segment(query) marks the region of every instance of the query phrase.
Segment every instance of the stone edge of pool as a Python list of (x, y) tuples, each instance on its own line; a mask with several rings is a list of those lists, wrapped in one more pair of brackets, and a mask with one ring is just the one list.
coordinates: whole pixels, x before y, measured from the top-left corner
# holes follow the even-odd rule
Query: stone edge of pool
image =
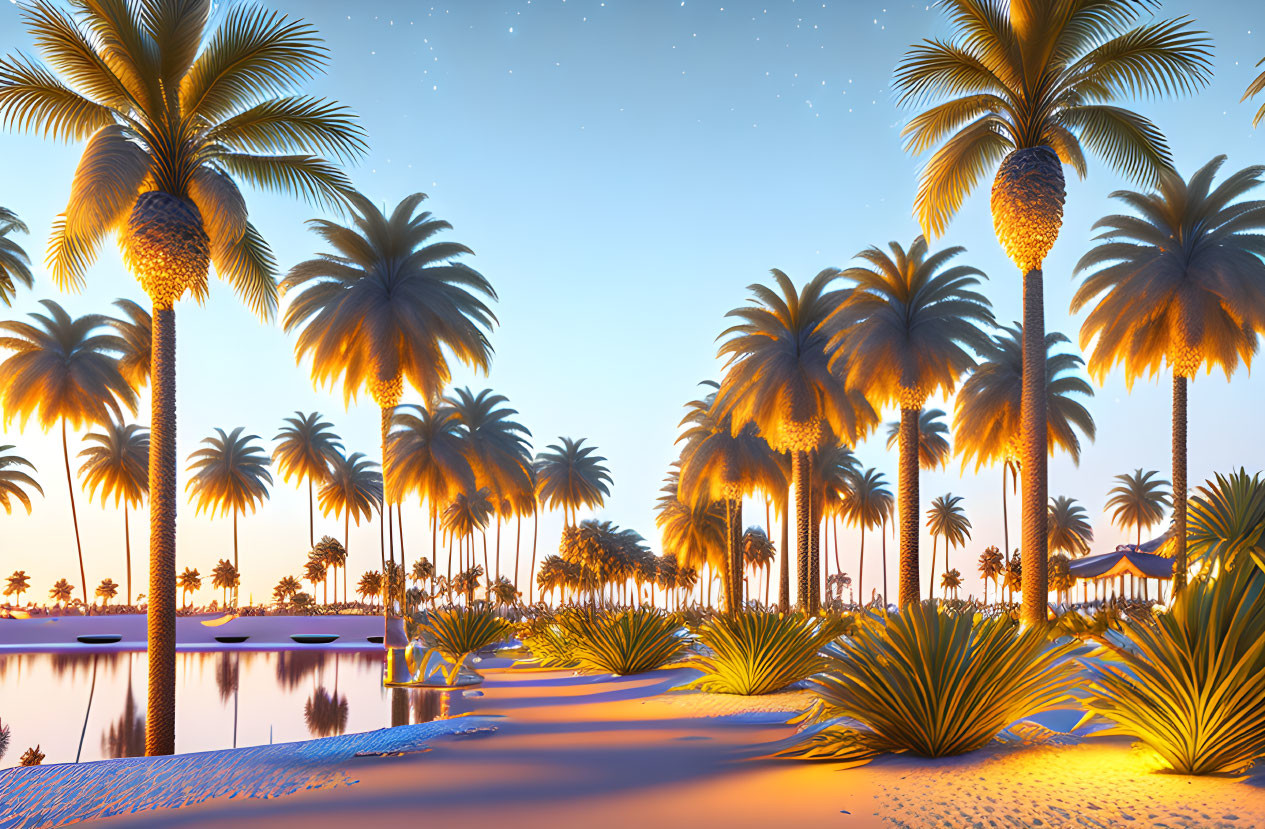
[[(323, 648), (382, 649), (381, 642), (371, 642), (370, 637), (383, 637), (382, 617), (354, 615), (306, 616), (254, 616), (225, 618), (223, 613), (176, 618), (177, 650), (259, 650)], [(108, 616), (35, 617), (28, 619), (0, 619), (0, 654), (8, 652), (74, 651), (88, 652), (142, 650), (146, 647), (146, 617), (140, 613)], [(301, 644), (290, 638), (301, 634), (338, 635), (333, 643)], [(119, 635), (120, 641), (106, 644), (78, 642), (78, 636), (98, 637)], [(245, 641), (237, 643), (218, 642), (215, 637), (235, 637), (246, 636)]]
[(467, 715), (449, 719), (305, 741), (159, 757), (144, 757), (0, 770), (0, 829), (29, 829), (166, 808), (178, 808), (222, 797), (265, 798), (283, 796), (307, 789), (352, 785), (359, 782), (349, 776), (357, 759), (425, 750), (430, 739), (494, 730), (499, 716)]

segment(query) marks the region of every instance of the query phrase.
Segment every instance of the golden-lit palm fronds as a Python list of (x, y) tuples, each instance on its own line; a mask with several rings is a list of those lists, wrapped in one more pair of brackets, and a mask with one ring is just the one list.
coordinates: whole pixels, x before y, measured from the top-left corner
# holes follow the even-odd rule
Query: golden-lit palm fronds
[(284, 419), (284, 425), (274, 439), (278, 442), (271, 457), (284, 482), (288, 483), (293, 476), (299, 483), (307, 482), (309, 498), (309, 547), (315, 547), (313, 486), (327, 479), (330, 467), (341, 454), (343, 447), (341, 440), (333, 429), (333, 424), (325, 420), (319, 412), (304, 413), (296, 411), (294, 416)]
[(122, 348), (119, 354), (119, 368), (124, 377), (134, 390), (138, 392), (149, 383), (152, 354), (152, 316), (147, 310), (132, 300), (118, 299), (113, 304), (123, 312), (123, 317), (106, 319), (107, 324), (113, 328), (122, 342)]
[(682, 567), (698, 569), (708, 564), (714, 569), (724, 568), (727, 545), (727, 529), (724, 505), (719, 502), (698, 502), (691, 505), (680, 499), (679, 472), (679, 461), (674, 461), (656, 502), (656, 526), (660, 529), (662, 546), (665, 555), (672, 555)]
[(612, 479), (604, 457), (595, 454), (597, 447), (584, 445), (585, 439), (558, 438), (562, 443), (549, 446), (535, 457), (536, 492), (541, 505), (547, 509), (563, 509), (565, 523), (576, 524), (576, 511), (582, 507), (594, 509), (603, 505), (605, 497), (609, 496)]
[[(856, 632), (828, 647), (826, 670), (813, 681), (821, 705), (806, 717), (810, 723), (782, 756), (829, 760), (858, 766), (887, 751), (933, 757), (957, 755), (984, 747), (1000, 732), (1025, 717), (1068, 706), (1076, 671), (1068, 657), (1076, 643), (1050, 646), (1042, 629), (1024, 628), (1006, 615), (981, 618), (969, 612), (957, 613), (929, 602), (905, 607), (900, 613), (865, 616), (858, 620)], [(860, 728), (840, 721), (840, 717), (860, 724)]]
[(867, 604), (863, 588), (865, 542), (866, 532), (884, 524), (893, 514), (895, 500), (884, 475), (873, 468), (868, 468), (854, 476), (839, 505), (840, 514), (847, 523), (860, 529), (861, 535), (858, 570), (858, 595), (862, 604)]
[(186, 486), (196, 509), (194, 514), (201, 514), (204, 510), (213, 515), (217, 512), (222, 516), (242, 512), (251, 512), (268, 497), (273, 478), (267, 467), (270, 462), (256, 435), (243, 435), (244, 427), (236, 427), (230, 434), (216, 427), (215, 434), (202, 440), (203, 447), (190, 454), (188, 470), (191, 474)]
[(718, 616), (702, 624), (696, 633), (709, 652), (687, 660), (683, 665), (701, 671), (704, 675), (690, 685), (705, 692), (752, 696), (775, 692), (819, 672), (826, 665), (821, 649), (843, 632), (844, 624), (840, 619), (818, 619), (800, 615), (787, 615), (763, 612)]
[(462, 430), (461, 437), (466, 456), (475, 476), (475, 487), (489, 489), (497, 516), (505, 517), (511, 513), (513, 497), (532, 490), (530, 432), (513, 418), (518, 412), (506, 405), (507, 398), (486, 388), (475, 395), (467, 387), (455, 390), (444, 399)]
[(108, 420), (102, 431), (85, 434), (84, 439), (89, 445), (79, 453), (79, 457), (85, 459), (78, 470), (91, 498), (95, 498), (99, 489), (103, 507), (112, 497), (116, 508), (122, 503), (132, 507), (140, 506), (148, 492), (149, 431), (138, 424), (122, 424)]
[(202, 579), (198, 569), (186, 567), (177, 577), (177, 587), (184, 595), (184, 603), (187, 604), (189, 594), (200, 590), (202, 586)]
[[(918, 418), (918, 452), (920, 469), (929, 470), (946, 466), (951, 455), (948, 427), (944, 419), (947, 413), (939, 409), (923, 409)], [(900, 423), (896, 421), (887, 423), (886, 448), (890, 451), (898, 447)]]
[(1112, 510), (1112, 522), (1123, 530), (1137, 528), (1137, 544), (1141, 544), (1141, 532), (1161, 522), (1166, 508), (1172, 505), (1169, 489), (1170, 482), (1158, 477), (1158, 471), (1140, 469), (1115, 476), (1116, 486), (1109, 491), (1105, 509)]
[(1063, 552), (1073, 556), (1084, 556), (1090, 551), (1090, 544), (1093, 540), (1093, 532), (1086, 509), (1074, 499), (1064, 496), (1051, 497), (1048, 509), (1048, 531), (1049, 547), (1052, 552)]
[[(1265, 70), (1250, 83), (1241, 99), (1241, 102), (1245, 101), (1265, 91)], [(1253, 126), (1259, 126), (1260, 122), (1265, 119), (1265, 103), (1256, 113), (1253, 122)], [(1258, 67), (1265, 65), (1265, 57), (1255, 65)]]
[(346, 536), (348, 525), (353, 519), (359, 527), (360, 519), (370, 520), (374, 512), (381, 508), (383, 496), (383, 484), (378, 465), (358, 451), (348, 456), (338, 455), (330, 466), (329, 475), (318, 491), (318, 504), (324, 515), (332, 514), (344, 518), (345, 530), (344, 548), (349, 540)]
[(13, 501), (20, 503), (30, 515), (32, 507), (30, 496), (26, 489), (32, 489), (44, 495), (42, 488), (30, 473), (24, 471), (19, 467), (25, 467), (35, 472), (36, 468), (28, 459), (15, 454), (7, 454), (16, 447), (12, 445), (0, 445), (0, 504), (5, 510), (7, 514), (11, 514)]
[(0, 206), (0, 299), (6, 306), (10, 306), (15, 295), (17, 285), (22, 285), (29, 289), (33, 286), (33, 281), (28, 253), (10, 236), (15, 232), (28, 233), (28, 229), (13, 211)]
[(961, 504), (964, 498), (949, 493), (934, 499), (927, 511), (926, 526), (933, 539), (933, 550), (928, 598), (932, 597), (935, 584), (936, 564), (936, 542), (943, 538), (946, 543), (946, 564), (951, 550), (966, 543), (970, 539), (972, 525)]
[[(963, 469), (973, 461), (975, 472), (983, 466), (1001, 462), (1015, 464), (1020, 460), (1020, 418), (1022, 370), (1022, 329), (1018, 324), (1003, 329), (980, 354), (979, 365), (964, 382), (956, 398), (953, 425), (956, 451), (962, 458)], [(1052, 454), (1057, 449), (1065, 450), (1078, 464), (1081, 451), (1080, 433), (1092, 440), (1097, 432), (1092, 416), (1079, 398), (1093, 397), (1093, 387), (1075, 372), (1085, 363), (1078, 355), (1055, 349), (1069, 340), (1063, 335), (1052, 331), (1046, 335), (1046, 407), (1048, 451)]]
[(946, 39), (927, 39), (909, 49), (896, 69), (894, 86), (902, 105), (924, 107), (904, 128), (907, 150), (916, 154), (936, 150), (921, 173), (915, 211), (926, 234), (940, 235), (972, 189), (1013, 151), (1046, 146), (1083, 178), (1087, 173), (1086, 150), (1135, 180), (1151, 183), (1171, 162), (1171, 154), (1159, 129), (1148, 119), (1114, 102), (1132, 97), (1190, 93), (1206, 84), (1212, 75), (1211, 41), (1182, 18), (1136, 24), (1153, 0), (1105, 0), (1089, 4), (1074, 0), (1012, 0), (1008, 3), (973, 0), (949, 0), (942, 5), (949, 17), (952, 34)]
[(1147, 619), (1124, 618), (1122, 630), (1104, 632), (1112, 657), (1083, 660), (1090, 671), (1086, 720), (1096, 716), (1111, 721), (1111, 727), (1097, 733), (1127, 735), (1140, 739), (1179, 774), (1236, 773), (1265, 755), (1265, 612), (1265, 573), (1254, 567), (1240, 565), (1214, 578), (1198, 578), (1176, 597), (1172, 607)]
[(398, 492), (413, 492), (430, 504), (433, 514), (440, 505), (450, 503), (457, 494), (475, 488), (475, 474), (468, 458), (462, 426), (452, 407), (401, 406), (394, 412), (388, 450), (392, 474), (398, 479)]

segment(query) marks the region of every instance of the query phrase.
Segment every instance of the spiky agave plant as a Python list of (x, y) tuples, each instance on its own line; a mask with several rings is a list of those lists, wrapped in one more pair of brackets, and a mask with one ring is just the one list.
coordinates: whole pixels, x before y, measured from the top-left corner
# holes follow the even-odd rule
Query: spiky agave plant
[(430, 612), (421, 629), (422, 639), (431, 644), (426, 656), (422, 661), (424, 665), (431, 652), (437, 652), (451, 663), (442, 670), (447, 685), (455, 685), (459, 673), (462, 669), (468, 656), (478, 650), (506, 639), (512, 631), (512, 625), (506, 620), (496, 616), (490, 610), (456, 607)]
[(681, 625), (677, 619), (658, 609), (642, 608), (616, 612), (599, 611), (591, 609), (580, 609), (559, 619), (569, 636), (575, 641), (574, 654), (576, 665), (582, 671), (593, 673), (607, 673), (622, 676), (654, 670), (665, 665), (679, 655), (688, 643)]
[(1084, 659), (1091, 676), (1085, 721), (1099, 717), (1113, 724), (1100, 734), (1134, 735), (1152, 749), (1174, 770), (1187, 775), (1238, 771), (1265, 755), (1265, 573), (1245, 562), (1215, 578), (1200, 577), (1179, 594), (1172, 608), (1149, 619), (1125, 619), (1122, 631), (1107, 630), (1104, 635), (1113, 657)]
[(1215, 562), (1224, 568), (1237, 567), (1241, 559), (1246, 567), (1248, 558), (1265, 571), (1265, 550), (1261, 540), (1265, 530), (1265, 481), (1259, 473), (1250, 477), (1243, 468), (1227, 475), (1216, 474), (1213, 480), (1198, 488), (1190, 503), (1190, 517), (1187, 536), (1190, 559), (1207, 572)]
[[(811, 713), (800, 740), (780, 754), (790, 757), (833, 760), (856, 766), (880, 754), (909, 752), (928, 757), (957, 755), (981, 748), (1004, 729), (1022, 718), (1068, 705), (1076, 668), (1067, 658), (1074, 643), (1049, 646), (1043, 630), (1020, 626), (1008, 617), (979, 618), (927, 602), (906, 607), (898, 614), (871, 615), (859, 621), (854, 634), (826, 648), (826, 671), (813, 681), (820, 703)], [(844, 717), (859, 723), (858, 727), (840, 722)]]
[(825, 665), (822, 648), (843, 633), (845, 623), (842, 618), (814, 618), (799, 614), (753, 613), (719, 616), (701, 625), (697, 634), (711, 655), (701, 655), (684, 664), (704, 674), (690, 686), (709, 692), (750, 696), (771, 693), (817, 673)]

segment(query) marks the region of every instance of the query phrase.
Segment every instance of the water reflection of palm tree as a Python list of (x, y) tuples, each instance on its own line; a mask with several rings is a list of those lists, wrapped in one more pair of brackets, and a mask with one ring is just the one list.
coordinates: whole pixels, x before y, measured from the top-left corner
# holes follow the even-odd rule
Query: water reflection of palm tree
[(323, 661), (324, 655), (318, 652), (282, 651), (277, 654), (276, 675), (278, 684), (286, 690), (294, 690), (307, 676), (315, 673)]
[(306, 702), (304, 708), (304, 720), (312, 737), (325, 737), (344, 733), (348, 720), (348, 701), (346, 696), (341, 696), (335, 691), (332, 695), (322, 686), (315, 690)]
[(76, 765), (79, 762), (82, 750), (84, 738), (95, 692), (95, 686), (97, 671), (98, 655), (93, 653), (92, 664), (92, 676), (87, 706), (85, 712), (85, 717), (75, 761)]
[(101, 735), (101, 750), (104, 757), (112, 759), (143, 756), (145, 752), (145, 717), (143, 712), (138, 712), (133, 693), (131, 666), (132, 654), (128, 656), (128, 682), (122, 715), (116, 722), (111, 724), (106, 732)]
[(240, 676), (240, 653), (221, 653), (217, 662), (216, 671), (216, 684), (221, 702), (227, 702), (231, 694), (233, 701), (233, 747), (236, 748), (237, 736), (238, 708), (238, 696)]

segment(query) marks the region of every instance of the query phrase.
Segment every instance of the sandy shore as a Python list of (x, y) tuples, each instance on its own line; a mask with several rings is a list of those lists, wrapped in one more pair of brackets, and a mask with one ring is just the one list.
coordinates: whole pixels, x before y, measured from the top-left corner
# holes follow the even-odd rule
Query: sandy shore
[(996, 745), (968, 757), (934, 761), (890, 756), (864, 767), (842, 771), (828, 763), (811, 764), (763, 759), (767, 746), (791, 734), (778, 710), (798, 708), (808, 696), (795, 692), (751, 700), (670, 691), (694, 674), (678, 669), (627, 678), (577, 677), (564, 672), (508, 671), (489, 659), (478, 714), (503, 715), (494, 732), (433, 740), (427, 753), (384, 758), (354, 758), (345, 768), (354, 785), (302, 791), (276, 799), (217, 799), (173, 811), (165, 809), (103, 821), (119, 826), (344, 826), (371, 821), (375, 825), (496, 825), (514, 827), (600, 826), (604, 829), (653, 826), (1025, 827), (1030, 826), (1265, 827), (1265, 773), (1239, 780), (1155, 774), (1153, 762), (1123, 739), (1103, 739), (1067, 746), (1038, 740)]

